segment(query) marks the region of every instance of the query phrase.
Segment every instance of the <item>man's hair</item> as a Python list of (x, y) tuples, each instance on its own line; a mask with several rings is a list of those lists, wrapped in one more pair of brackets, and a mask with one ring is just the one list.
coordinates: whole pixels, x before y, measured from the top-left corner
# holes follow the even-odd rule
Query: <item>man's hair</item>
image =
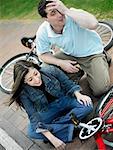
[(54, 2), (52, 1), (40, 0), (39, 4), (38, 5), (38, 13), (42, 16), (40, 17), (44, 17), (47, 18), (47, 14), (45, 10), (46, 9), (46, 5), (49, 3)]

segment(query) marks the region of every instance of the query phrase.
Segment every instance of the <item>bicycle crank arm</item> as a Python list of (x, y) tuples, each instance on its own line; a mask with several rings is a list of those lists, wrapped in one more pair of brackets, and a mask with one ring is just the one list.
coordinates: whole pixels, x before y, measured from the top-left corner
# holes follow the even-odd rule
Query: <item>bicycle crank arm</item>
[(83, 123), (79, 123), (79, 127), (87, 128), (89, 130), (95, 131), (94, 125), (90, 125)]

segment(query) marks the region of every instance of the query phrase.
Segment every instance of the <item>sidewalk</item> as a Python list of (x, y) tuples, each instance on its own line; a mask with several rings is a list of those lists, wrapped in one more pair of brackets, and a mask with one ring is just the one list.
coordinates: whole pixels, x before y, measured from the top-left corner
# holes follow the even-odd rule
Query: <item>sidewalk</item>
[[(42, 143), (42, 142), (30, 140), (27, 135), (27, 125), (28, 121), (26, 113), (19, 109), (17, 110), (16, 106), (14, 104), (9, 107), (4, 104), (4, 102), (8, 101), (10, 97), (10, 95), (4, 94), (4, 93), (0, 91), (0, 128), (4, 130), (19, 146), (24, 150), (46, 150), (53, 149), (53, 147), (47, 144)], [(10, 21), (11, 20), (3, 22), (1, 20), (0, 25), (0, 66), (4, 64), (7, 60), (13, 56), (23, 52), (29, 51), (28, 49), (21, 45), (20, 40), (23, 36), (31, 36), (35, 35), (37, 29), (41, 22), (42, 21), (32, 21), (32, 22), (28, 20), (24, 21), (16, 21), (14, 20)], [(0, 150), (4, 147), (0, 146)], [(10, 145), (9, 144), (8, 150), (10, 149)], [(14, 150), (18, 150), (16, 149), (11, 149)], [(2, 138), (1, 140), (3, 140), (3, 136)]]
[[(27, 116), (25, 112), (17, 108), (14, 104), (9, 107), (5, 104), (4, 103), (9, 100), (10, 96), (0, 91), (0, 128), (4, 130), (16, 143), (18, 145), (24, 150), (53, 150), (54, 148), (48, 144), (44, 144), (44, 143), (37, 140), (32, 140), (28, 138), (27, 133), (27, 125), (28, 121)], [(4, 64), (4, 62), (13, 56), (22, 52), (25, 52), (29, 50), (20, 44), (20, 39), (24, 36), (33, 36), (38, 28), (38, 27), (41, 22), (35, 21), (20, 21), (16, 21), (12, 21), (0, 22), (0, 65)], [(93, 137), (88, 140), (84, 142), (81, 143), (79, 139), (77, 137), (73, 143), (67, 145), (67, 150), (92, 150), (95, 146), (95, 142)], [(113, 82), (113, 76), (112, 78), (113, 72), (113, 63), (110, 69), (111, 79), (112, 84)], [(4, 150), (4, 149), (1, 142), (4, 138), (0, 139), (0, 150)], [(84, 88), (87, 88), (87, 84), (84, 84), (84, 80), (81, 84)], [(111, 54), (113, 60), (113, 48), (108, 52)], [(12, 149), (10, 149), (10, 144), (12, 143), (9, 143), (9, 148), (8, 146), (7, 150), (17, 150), (16, 148)]]
[[(16, 104), (15, 106), (13, 103), (13, 105), (9, 107), (4, 104), (3, 103), (7, 101), (9, 98), (9, 96), (5, 94), (3, 94), (0, 90), (0, 96), (3, 96), (0, 99), (0, 128), (4, 130), (10, 137), (16, 141), (16, 142), (22, 149), (23, 150), (42, 150), (40, 149), (47, 150), (52, 149), (52, 147), (50, 147), (50, 145), (45, 144), (41, 142), (30, 140), (27, 135), (27, 123), (28, 121), (26, 113), (19, 109), (17, 110)], [(11, 150), (10, 148), (7, 150)], [(11, 142), (10, 145), (8, 146), (11, 146)], [(3, 144), (1, 143), (0, 143), (1, 145)], [(1, 137), (0, 140), (1, 142)], [(6, 143), (5, 145), (7, 146)], [(13, 149), (16, 150), (18, 149)], [(7, 142), (7, 139), (6, 140)]]

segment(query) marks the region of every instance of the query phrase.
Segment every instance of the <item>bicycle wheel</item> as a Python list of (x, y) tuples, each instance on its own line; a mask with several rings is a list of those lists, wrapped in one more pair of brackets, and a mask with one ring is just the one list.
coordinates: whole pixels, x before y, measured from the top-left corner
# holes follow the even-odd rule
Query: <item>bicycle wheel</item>
[[(104, 142), (107, 146), (111, 148), (112, 147), (113, 149), (113, 131), (109, 133), (109, 131), (107, 134), (103, 134), (102, 137)], [(112, 106), (112, 110), (110, 106), (110, 110), (108, 108), (109, 112), (108, 110), (105, 114), (106, 116), (106, 119), (113, 119), (113, 104)], [(113, 129), (113, 124), (106, 124), (105, 122), (104, 127), (104, 128), (111, 129)]]
[(113, 87), (111, 87), (111, 89), (109, 91), (104, 97), (101, 101), (97, 106), (96, 111), (96, 115), (100, 116), (102, 119), (105, 119), (113, 117)]
[(6, 62), (0, 69), (0, 87), (2, 91), (8, 94), (10, 94), (12, 92), (13, 78), (13, 68), (15, 63), (20, 60), (27, 60), (32, 61), (38, 64), (39, 64), (38, 56), (37, 56), (34, 54), (33, 53), (30, 57), (29, 54), (30, 53), (21, 53), (23, 54), (19, 54), (13, 57)]
[[(101, 113), (101, 115), (104, 119), (104, 120), (108, 119), (112, 119), (113, 117), (113, 98), (111, 98), (108, 103), (107, 102)], [(113, 132), (105, 134), (102, 135), (104, 143), (108, 146), (113, 148)], [(108, 127), (106, 128), (113, 128), (113, 126), (111, 123), (110, 125), (106, 124), (105, 123), (104, 128)]]
[[(113, 118), (113, 86), (106, 95), (101, 101), (100, 104), (98, 104), (97, 110), (96, 110), (99, 117), (101, 117), (103, 121), (104, 122), (104, 120), (111, 119)], [(113, 132), (110, 133), (104, 134), (103, 133), (102, 137), (105, 144), (110, 147), (113, 147)], [(107, 128), (111, 127), (110, 128), (112, 127), (113, 129), (113, 125), (111, 124), (107, 125), (109, 124), (104, 123), (104, 127), (105, 130), (107, 126)]]
[(102, 40), (104, 48), (105, 51), (109, 50), (113, 45), (113, 26), (110, 24), (106, 22), (100, 22), (99, 20), (99, 24), (95, 31), (98, 33)]

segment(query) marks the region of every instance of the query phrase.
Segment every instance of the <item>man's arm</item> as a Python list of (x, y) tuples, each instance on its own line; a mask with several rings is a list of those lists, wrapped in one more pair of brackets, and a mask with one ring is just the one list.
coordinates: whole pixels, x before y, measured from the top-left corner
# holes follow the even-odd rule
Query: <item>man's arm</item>
[(93, 30), (97, 28), (98, 22), (96, 18), (91, 14), (85, 11), (80, 9), (71, 8), (69, 9), (65, 12), (68, 16), (72, 17), (74, 21), (78, 23), (80, 26)]
[[(48, 34), (43, 30), (42, 32), (42, 29), (40, 29), (42, 26), (38, 29), (38, 31), (36, 35), (36, 46), (38, 57), (44, 62), (48, 64), (52, 64), (60, 67), (65, 71), (69, 73), (74, 73), (79, 71), (79, 69), (74, 66), (76, 63), (76, 61), (66, 60), (59, 59), (54, 56), (51, 52), (49, 52), (50, 47), (48, 39), (46, 34)], [(40, 51), (37, 50), (40, 49)]]
[(75, 65), (76, 63), (76, 61), (66, 60), (59, 59), (57, 58), (52, 54), (48, 52), (40, 55), (39, 54), (39, 58), (43, 61), (49, 64), (52, 64), (60, 67), (65, 71), (69, 73), (75, 73), (79, 71), (78, 67), (77, 69)]
[(97, 19), (91, 14), (83, 10), (79, 9), (72, 8), (70, 9), (65, 6), (60, 0), (53, 0), (53, 2), (46, 5), (50, 8), (48, 9), (56, 9), (63, 14), (67, 15), (73, 18), (73, 20), (81, 26), (89, 29), (95, 29), (97, 27), (98, 23)]

